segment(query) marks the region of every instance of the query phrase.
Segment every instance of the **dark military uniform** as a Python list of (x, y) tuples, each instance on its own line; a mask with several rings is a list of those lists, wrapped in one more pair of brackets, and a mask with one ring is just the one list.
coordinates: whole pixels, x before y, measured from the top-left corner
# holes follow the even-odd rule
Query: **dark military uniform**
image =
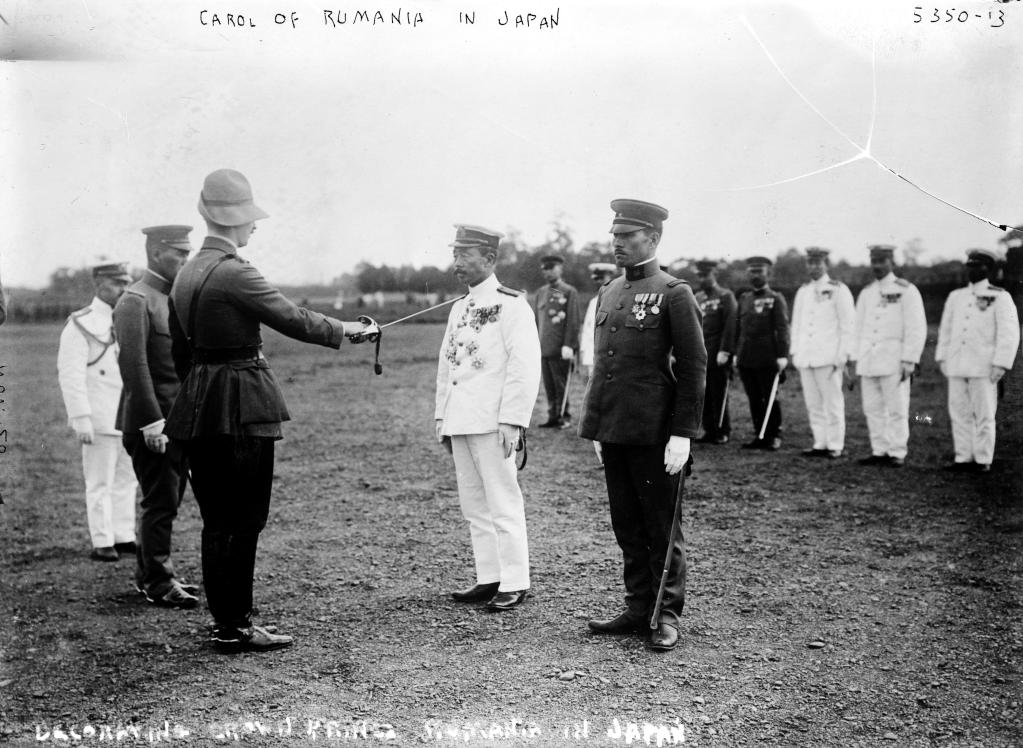
[(562, 403), (565, 402), (564, 417), (569, 418), (569, 405), (565, 397), (565, 389), (572, 361), (562, 359), (562, 346), (578, 350), (581, 320), (577, 289), (559, 279), (554, 285), (548, 284), (537, 290), (533, 305), (540, 339), (542, 380), (548, 405), (548, 422), (557, 422), (562, 416)]
[[(594, 369), (586, 393), (580, 435), (601, 443), (613, 529), (623, 553), (627, 607), (634, 616), (648, 615), (656, 596), (673, 522), (681, 522), (675, 515), (675, 492), (679, 478), (665, 473), (665, 446), (672, 435), (696, 438), (699, 434), (707, 360), (698, 305), (688, 285), (665, 272), (654, 261), (626, 268), (626, 274), (610, 281), (599, 290), (595, 326)], [(686, 569), (683, 536), (679, 528), (660, 618), (676, 628), (684, 604)]]
[(252, 603), (252, 581), (258, 537), (268, 517), (274, 462), (274, 440), (281, 438), (281, 423), (290, 419), (277, 381), (261, 351), (260, 324), (265, 324), (283, 334), (307, 342), (339, 349), (345, 331), (340, 321), (296, 306), (270, 285), (252, 265), (237, 256), (233, 243), (217, 237), (207, 237), (200, 251), (179, 271), (170, 296), (174, 361), (183, 384), (169, 416), (165, 434), (186, 442), (193, 488), (203, 518), (202, 549), (204, 583), (210, 611), (220, 626), (248, 627)]
[(168, 303), (172, 283), (148, 269), (142, 279), (130, 286), (120, 298), (114, 310), (114, 328), (120, 348), (118, 361), (123, 387), (116, 418), (116, 426), (123, 434), (122, 441), (132, 460), (133, 467), (142, 491), (138, 531), (136, 585), (151, 595), (162, 595), (175, 576), (170, 559), (172, 528), (186, 485), (186, 465), (181, 443), (170, 441), (161, 455), (147, 448), (141, 429), (167, 418), (180, 386), (172, 358)]
[(734, 294), (729, 290), (716, 285), (710, 292), (699, 290), (695, 296), (703, 317), (703, 334), (708, 360), (703, 416), (704, 437), (711, 440), (730, 435), (730, 417), (726, 406), (722, 419), (722, 408), (729, 382), (729, 365), (719, 366), (716, 361), (717, 355), (722, 348), (722, 341), (731, 341), (734, 337), (737, 304)]
[[(730, 352), (734, 352), (741, 380), (748, 398), (755, 435), (759, 434), (775, 377), (778, 372), (777, 359), (789, 357), (790, 332), (786, 301), (783, 295), (767, 286), (760, 289), (745, 292), (739, 297), (734, 339)], [(781, 435), (782, 413), (777, 397), (767, 421), (763, 442), (769, 444)]]

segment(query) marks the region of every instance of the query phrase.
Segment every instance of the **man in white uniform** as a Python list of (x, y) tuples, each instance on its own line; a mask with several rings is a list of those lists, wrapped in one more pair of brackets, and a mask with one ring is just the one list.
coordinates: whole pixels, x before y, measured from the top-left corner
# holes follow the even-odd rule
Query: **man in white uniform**
[(845, 432), (845, 412), (842, 385), (843, 374), (852, 346), (855, 327), (855, 312), (852, 294), (845, 284), (828, 276), (829, 250), (810, 246), (806, 251), (806, 263), (810, 280), (797, 290), (793, 307), (791, 357), (793, 364), (799, 372), (813, 438), (813, 447), (803, 450), (803, 456), (837, 458), (843, 455)]
[(58, 354), (58, 378), (69, 422), (82, 446), (83, 471), (85, 480), (87, 516), (93, 549), (90, 558), (99, 561), (117, 561), (120, 553), (135, 555), (135, 507), (136, 481), (130, 457), (122, 445), (121, 432), (115, 428), (115, 420), (122, 389), (112, 317), (114, 305), (132, 279), (123, 263), (105, 263), (92, 268), (96, 294), (90, 305), (73, 313), (61, 333)]
[[(589, 302), (583, 319), (579, 342), (580, 364), (583, 368), (584, 375), (588, 379), (592, 370), (594, 359), (594, 334), (597, 299), (596, 293)], [(617, 266), (612, 263), (597, 262), (589, 264), (588, 269), (592, 278), (598, 289), (618, 274)]]
[(989, 472), (993, 458), (996, 432), (997, 383), (1012, 366), (1020, 340), (1019, 321), (1015, 306), (1008, 292), (990, 283), (989, 277), (997, 261), (996, 252), (986, 249), (970, 249), (966, 263), (969, 286), (951, 292), (943, 309), (935, 358), (948, 383), (948, 405), (954, 445), (954, 462), (945, 468), (957, 472)]
[(861, 383), (863, 409), (869, 431), (872, 454), (859, 460), (860, 464), (902, 467), (908, 452), (910, 385), (926, 341), (926, 321), (922, 299), (917, 288), (907, 281), (894, 275), (894, 245), (871, 245), (870, 250), (870, 266), (876, 280), (861, 290), (856, 302), (856, 340), (852, 355)]
[(521, 292), (501, 286), (494, 274), (501, 234), (480, 227), (456, 224), (456, 240), (452, 243), (454, 276), (468, 285), (469, 292), (453, 305), (439, 354), (435, 417), (436, 437), (453, 453), (461, 508), (470, 528), (477, 582), (469, 588), (451, 594), (457, 602), (487, 602), (489, 610), (506, 611), (523, 603), (530, 587), (527, 537), (523, 498), (518, 484), (514, 452), (522, 442), (538, 394), (541, 375), (540, 344), (532, 309)]

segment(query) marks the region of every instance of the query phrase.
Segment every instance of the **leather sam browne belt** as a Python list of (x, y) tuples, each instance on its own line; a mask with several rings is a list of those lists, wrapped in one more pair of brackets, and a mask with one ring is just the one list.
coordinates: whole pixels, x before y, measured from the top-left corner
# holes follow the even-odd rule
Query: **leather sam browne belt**
[(260, 346), (246, 346), (234, 348), (214, 349), (195, 349), (192, 352), (194, 364), (223, 364), (258, 359), (260, 355)]

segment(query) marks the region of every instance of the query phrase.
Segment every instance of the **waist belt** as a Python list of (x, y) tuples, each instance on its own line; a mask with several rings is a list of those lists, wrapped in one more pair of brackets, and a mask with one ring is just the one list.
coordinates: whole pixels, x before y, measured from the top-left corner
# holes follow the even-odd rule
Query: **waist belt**
[(218, 349), (196, 349), (192, 351), (193, 362), (197, 364), (220, 364), (258, 359), (260, 354), (260, 346), (243, 346), (245, 347)]

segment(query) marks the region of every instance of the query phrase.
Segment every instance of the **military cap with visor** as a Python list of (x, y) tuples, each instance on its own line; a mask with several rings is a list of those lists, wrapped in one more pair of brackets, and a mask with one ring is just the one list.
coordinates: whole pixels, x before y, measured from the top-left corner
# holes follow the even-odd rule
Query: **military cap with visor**
[(610, 206), (615, 213), (610, 232), (611, 234), (630, 233), (641, 230), (651, 230), (660, 233), (662, 229), (663, 221), (667, 219), (669, 214), (667, 209), (653, 203), (632, 199), (616, 199), (611, 201)]
[(762, 267), (769, 267), (773, 265), (773, 261), (765, 256), (752, 256), (746, 259), (747, 268)]
[(103, 262), (93, 266), (91, 270), (93, 279), (106, 278), (110, 278), (130, 282), (134, 280), (128, 271), (128, 263), (124, 262)]
[(181, 225), (161, 225), (142, 228), (142, 232), (147, 238), (147, 244), (158, 243), (178, 250), (191, 251), (192, 247), (189, 240), (189, 233), (193, 230), (193, 226)]
[(456, 232), (455, 240), (448, 246), (455, 248), (475, 248), (492, 250), (496, 252), (503, 234), (480, 226), (465, 224), (454, 224)]
[(985, 248), (972, 248), (967, 251), (967, 265), (986, 265), (991, 266), (997, 263), (999, 259), (998, 253), (994, 250)]

